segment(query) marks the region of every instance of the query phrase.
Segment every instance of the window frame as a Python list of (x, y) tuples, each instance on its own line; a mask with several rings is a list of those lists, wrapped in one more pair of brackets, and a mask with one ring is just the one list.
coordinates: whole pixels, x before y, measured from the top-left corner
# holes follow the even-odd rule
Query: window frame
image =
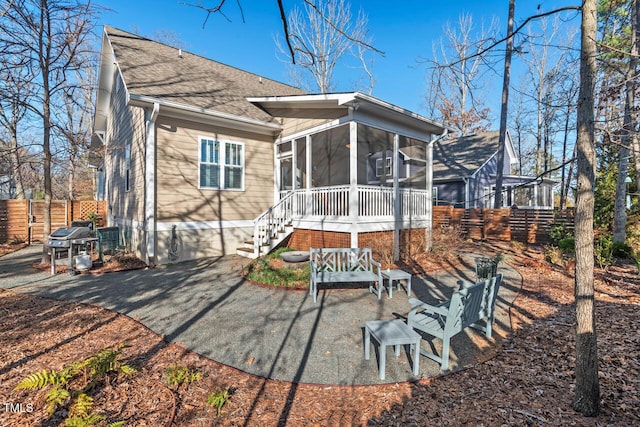
[[(235, 141), (208, 136), (198, 136), (198, 189), (205, 190), (234, 191), (245, 191), (246, 168), (245, 167), (245, 142)], [(202, 182), (201, 170), (203, 165), (216, 165), (218, 168), (218, 186), (205, 186)], [(204, 162), (202, 158), (202, 145), (204, 141), (211, 141), (217, 144), (217, 162)], [(226, 172), (232, 169), (241, 169), (241, 183), (239, 187), (227, 187)], [(227, 151), (235, 151), (232, 149), (228, 150), (227, 145), (236, 147), (240, 147), (239, 164), (227, 163)]]
[(392, 157), (384, 157), (386, 165), (384, 170), (385, 174), (384, 175), (380, 172), (382, 172), (382, 157), (376, 159), (376, 178), (378, 178), (384, 176), (392, 176), (393, 170), (393, 161)]

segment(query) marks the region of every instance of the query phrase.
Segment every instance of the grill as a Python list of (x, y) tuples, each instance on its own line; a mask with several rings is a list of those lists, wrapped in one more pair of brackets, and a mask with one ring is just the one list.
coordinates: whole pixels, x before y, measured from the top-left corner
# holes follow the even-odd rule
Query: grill
[[(73, 226), (71, 227), (61, 227), (54, 231), (49, 237), (47, 244), (47, 248), (65, 249), (71, 247), (71, 240), (75, 244), (83, 244), (89, 242), (92, 237), (93, 239), (93, 233), (92, 228), (80, 226)], [(87, 240), (85, 242), (81, 241), (85, 239)]]

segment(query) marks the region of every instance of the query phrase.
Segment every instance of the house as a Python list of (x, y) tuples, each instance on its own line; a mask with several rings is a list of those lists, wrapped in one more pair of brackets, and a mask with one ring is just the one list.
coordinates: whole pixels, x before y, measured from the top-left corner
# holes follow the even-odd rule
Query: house
[[(451, 138), (443, 138), (433, 143), (433, 191), (436, 205), (449, 205), (460, 208), (493, 208), (498, 160), (499, 140), (499, 130)], [(503, 207), (550, 209), (554, 208), (553, 187), (557, 184), (554, 180), (515, 175), (513, 171), (518, 162), (516, 152), (510, 135), (507, 130), (504, 152), (503, 187)]]
[[(367, 246), (380, 232), (393, 234), (397, 253), (400, 236), (408, 228), (429, 229), (431, 222), (431, 143), (447, 131), (443, 125), (374, 97), (359, 93), (308, 94), (297, 88), (107, 26), (103, 35), (93, 143), (105, 152), (101, 166), (109, 226), (119, 226), (125, 245), (150, 265), (234, 253), (255, 257), (268, 251), (287, 237), (296, 249), (326, 246)], [(411, 179), (422, 168), (422, 179)]]

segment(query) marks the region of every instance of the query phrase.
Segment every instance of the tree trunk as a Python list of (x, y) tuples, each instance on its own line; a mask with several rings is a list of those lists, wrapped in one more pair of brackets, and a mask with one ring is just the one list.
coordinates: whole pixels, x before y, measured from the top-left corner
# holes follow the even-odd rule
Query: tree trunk
[[(43, 116), (43, 164), (44, 186), (44, 201), (43, 234), (45, 240), (51, 232), (51, 210), (52, 190), (51, 169), (52, 155), (50, 147), (51, 130), (52, 126), (51, 119), (51, 94), (49, 78), (49, 70), (51, 54), (51, 25), (47, 1), (41, 0), (40, 8), (39, 45), (40, 57), (39, 64), (42, 77), (43, 93), (42, 118)], [(42, 259), (42, 263), (45, 264), (49, 261), (46, 245), (43, 245)]]
[(576, 267), (575, 272), (576, 336), (576, 384), (573, 405), (575, 410), (587, 416), (596, 416), (599, 412), (600, 393), (598, 375), (597, 341), (595, 318), (594, 281), (594, 237), (593, 230), (595, 173), (596, 159), (594, 144), (594, 96), (596, 68), (597, 7), (596, 0), (584, 0), (582, 7), (580, 74), (580, 85), (577, 115), (577, 153), (578, 167), (575, 224)]
[(567, 180), (566, 173), (565, 174), (566, 168), (567, 147), (569, 126), (570, 112), (570, 106), (568, 105), (565, 119), (564, 130), (563, 144), (562, 153), (562, 162), (560, 192), (560, 206), (559, 206), (561, 210), (565, 209), (567, 196), (568, 187), (565, 180)]
[(515, 0), (509, 0), (508, 24), (507, 35), (504, 70), (502, 96), (499, 142), (497, 160), (496, 182), (495, 199), (494, 208), (498, 209), (502, 208), (502, 187), (504, 167), (504, 157), (508, 110), (508, 104), (511, 64), (511, 60), (513, 47), (513, 37), (512, 35), (514, 23)]
[(634, 90), (637, 66), (638, 65), (637, 56), (638, 51), (636, 26), (637, 22), (636, 14), (638, 0), (633, 0), (632, 12), (631, 51), (629, 58), (628, 67), (625, 77), (625, 100), (622, 135), (622, 144), (619, 151), (619, 161), (616, 188), (614, 207), (614, 215), (613, 238), (613, 242), (624, 243), (626, 240), (626, 224), (627, 220), (626, 205), (626, 194), (627, 186), (626, 179), (628, 175), (629, 167), (629, 150), (633, 142), (632, 135), (636, 127), (632, 116), (635, 101)]

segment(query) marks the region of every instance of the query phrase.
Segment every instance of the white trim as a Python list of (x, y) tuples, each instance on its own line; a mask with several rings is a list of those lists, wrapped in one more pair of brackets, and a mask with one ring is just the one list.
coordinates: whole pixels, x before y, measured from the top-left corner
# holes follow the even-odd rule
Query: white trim
[(253, 228), (254, 224), (253, 220), (233, 220), (219, 221), (213, 220), (211, 221), (196, 221), (174, 222), (156, 222), (156, 230), (160, 232), (170, 231), (175, 224), (177, 230), (214, 230), (240, 228)]
[(320, 132), (340, 126), (351, 121), (347, 115), (338, 119), (333, 120), (314, 127), (309, 128), (302, 131), (291, 134), (281, 138), (279, 140), (276, 144), (280, 144), (307, 136), (308, 135)]
[(155, 235), (156, 192), (156, 184), (155, 180), (156, 174), (156, 137), (155, 126), (160, 108), (159, 104), (155, 103), (151, 111), (147, 110), (144, 114), (148, 116), (146, 124), (145, 159), (145, 192), (144, 203), (146, 230), (147, 260), (147, 264), (153, 264), (155, 261), (156, 248)]
[[(241, 141), (236, 141), (214, 137), (200, 135), (197, 137), (198, 177), (197, 188), (200, 190), (231, 191), (245, 191), (246, 169), (245, 164), (246, 150), (245, 143)], [(218, 143), (218, 187), (202, 186), (200, 173), (202, 162), (201, 156), (202, 152), (202, 141), (204, 140), (213, 141)], [(242, 184), (240, 188), (225, 188), (225, 176), (224, 171), (227, 166), (238, 167), (242, 168)], [(232, 144), (242, 146), (241, 164), (240, 166), (234, 165), (228, 165), (224, 162), (226, 151), (226, 144)], [(204, 163), (213, 165), (215, 163)]]
[(129, 94), (128, 101), (128, 105), (144, 107), (158, 102), (163, 108), (163, 116), (188, 119), (194, 120), (194, 118), (201, 120), (206, 117), (211, 120), (217, 120), (232, 128), (241, 129), (249, 129), (257, 133), (272, 135), (282, 130), (282, 125), (272, 122), (267, 122), (242, 116), (235, 115), (175, 102), (161, 100), (149, 96), (134, 94)]
[[(429, 125), (443, 130), (448, 129), (445, 125), (436, 122), (421, 115), (397, 106), (369, 95), (358, 92), (348, 92), (344, 93), (317, 94), (307, 95), (272, 96), (260, 97), (251, 97), (245, 98), (250, 102), (258, 104), (274, 103), (273, 104), (295, 103), (298, 108), (328, 108), (344, 106), (347, 107), (353, 107), (354, 112), (367, 107), (376, 110), (381, 110), (394, 113)], [(433, 129), (428, 133), (436, 133), (438, 129)]]

